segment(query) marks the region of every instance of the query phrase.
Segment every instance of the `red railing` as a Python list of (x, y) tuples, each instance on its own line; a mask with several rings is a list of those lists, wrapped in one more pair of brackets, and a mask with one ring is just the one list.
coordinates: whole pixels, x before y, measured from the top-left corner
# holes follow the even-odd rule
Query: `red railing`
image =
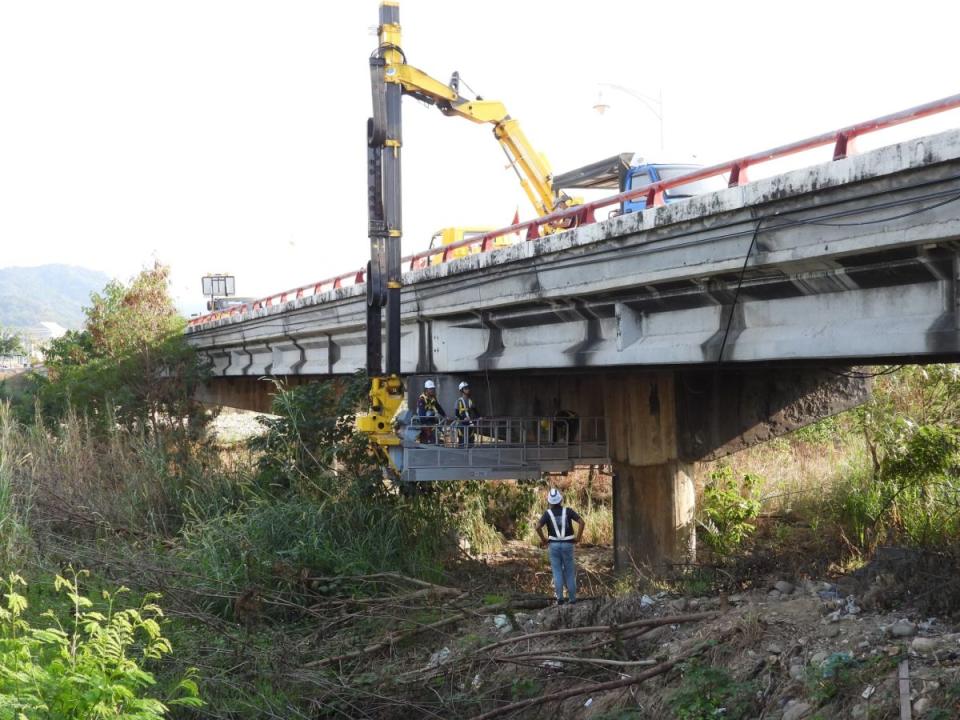
[[(687, 174), (551, 213), (547, 215), (518, 223), (455, 243), (413, 254), (402, 259), (409, 271), (433, 265), (435, 259), (446, 263), (458, 249), (485, 253), (494, 248), (496, 239), (512, 234), (525, 234), (527, 241), (540, 238), (540, 229), (545, 226), (568, 228), (577, 227), (595, 222), (595, 210), (644, 197), (648, 208), (662, 205), (665, 191), (714, 176), (728, 175), (728, 186), (733, 187), (746, 184), (748, 167), (831, 144), (834, 146), (833, 159), (839, 160), (854, 154), (855, 138), (866, 134), (960, 107), (960, 93), (905, 110), (720, 164), (695, 170)], [(285, 303), (292, 299), (306, 297), (343, 286), (365, 283), (365, 269), (360, 269), (311, 284), (265, 297), (252, 302), (191, 319), (189, 326), (201, 325), (224, 317)]]

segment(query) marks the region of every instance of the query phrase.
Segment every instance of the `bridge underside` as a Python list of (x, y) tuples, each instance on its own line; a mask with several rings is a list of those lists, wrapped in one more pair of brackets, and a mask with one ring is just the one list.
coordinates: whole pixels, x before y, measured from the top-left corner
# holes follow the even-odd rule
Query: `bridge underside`
[[(686, 561), (693, 551), (694, 532), (693, 523), (694, 495), (692, 463), (718, 458), (787, 433), (816, 420), (856, 406), (866, 399), (869, 389), (863, 376), (844, 367), (743, 367), (715, 366), (706, 368), (668, 369), (622, 369), (605, 372), (499, 373), (429, 376), (437, 381), (440, 404), (452, 409), (460, 379), (469, 379), (483, 415), (501, 417), (557, 416), (567, 410), (581, 417), (605, 417), (607, 421), (607, 444), (614, 469), (615, 555), (618, 567)], [(206, 401), (265, 411), (278, 384), (269, 379), (222, 378), (208, 383)], [(414, 402), (425, 376), (408, 377), (409, 403)], [(282, 380), (280, 385), (298, 385), (309, 378), (298, 376)]]

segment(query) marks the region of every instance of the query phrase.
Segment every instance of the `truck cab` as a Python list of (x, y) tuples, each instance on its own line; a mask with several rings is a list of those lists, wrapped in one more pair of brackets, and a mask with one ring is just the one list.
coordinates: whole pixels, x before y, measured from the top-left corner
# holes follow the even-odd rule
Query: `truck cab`
[[(555, 191), (574, 190), (584, 191), (602, 197), (642, 187), (656, 182), (673, 179), (689, 173), (703, 166), (691, 163), (669, 163), (651, 162), (633, 153), (622, 153), (556, 176), (553, 182)], [(666, 190), (663, 201), (668, 204), (686, 199), (690, 197), (727, 188), (726, 180), (721, 176), (714, 176)], [(632, 213), (646, 209), (646, 199), (641, 197), (621, 203), (617, 214)]]
[[(468, 227), (451, 227), (440, 229), (432, 235), (429, 246), (429, 250), (438, 250), (437, 254), (432, 254), (428, 257), (419, 258), (413, 265), (413, 269), (421, 269), (426, 267), (440, 264), (445, 261), (456, 259), (479, 253), (480, 249), (479, 245), (464, 246), (456, 248), (449, 252), (445, 259), (443, 250), (447, 246), (466, 240), (479, 238), (497, 228), (484, 226), (470, 226)], [(500, 236), (493, 239), (492, 246), (495, 249), (508, 246), (514, 242), (516, 238), (512, 236)]]

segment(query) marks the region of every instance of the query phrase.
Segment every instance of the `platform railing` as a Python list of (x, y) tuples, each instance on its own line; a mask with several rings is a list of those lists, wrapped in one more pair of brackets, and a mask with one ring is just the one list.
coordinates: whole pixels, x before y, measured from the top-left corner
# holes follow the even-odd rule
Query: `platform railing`
[(404, 472), (463, 469), (465, 476), (470, 476), (470, 471), (494, 470), (504, 472), (516, 471), (521, 476), (535, 475), (540, 472), (566, 471), (575, 465), (603, 462), (607, 457), (606, 420), (601, 417), (503, 417), (483, 418), (467, 423), (439, 418), (414, 418), (404, 432)]

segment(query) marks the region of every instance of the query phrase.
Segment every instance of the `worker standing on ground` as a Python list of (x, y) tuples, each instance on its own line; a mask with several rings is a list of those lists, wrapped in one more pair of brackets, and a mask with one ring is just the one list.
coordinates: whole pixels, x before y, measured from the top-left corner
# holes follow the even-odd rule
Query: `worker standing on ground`
[(417, 413), (418, 423), (421, 427), (419, 442), (428, 444), (432, 444), (436, 441), (435, 430), (440, 418), (446, 418), (446, 414), (436, 397), (436, 387), (433, 380), (427, 379), (424, 384), (424, 388), (418, 399), (417, 406)]
[(467, 447), (472, 443), (473, 437), (473, 431), (472, 427), (480, 415), (479, 411), (472, 397), (470, 385), (467, 381), (462, 381), (459, 385), (460, 396), (458, 397), (455, 411), (455, 415), (460, 429), (458, 431), (461, 446)]
[[(551, 564), (557, 603), (561, 605), (565, 603), (574, 604), (576, 600), (576, 571), (573, 546), (581, 540), (585, 525), (583, 520), (575, 510), (562, 506), (563, 496), (556, 488), (551, 488), (547, 497), (549, 507), (542, 515), (536, 527), (536, 531), (541, 541), (541, 547), (547, 547)], [(565, 602), (563, 591), (565, 585), (568, 598)], [(577, 531), (574, 535), (573, 523), (577, 523)], [(544, 536), (543, 529), (546, 525), (548, 537)]]

